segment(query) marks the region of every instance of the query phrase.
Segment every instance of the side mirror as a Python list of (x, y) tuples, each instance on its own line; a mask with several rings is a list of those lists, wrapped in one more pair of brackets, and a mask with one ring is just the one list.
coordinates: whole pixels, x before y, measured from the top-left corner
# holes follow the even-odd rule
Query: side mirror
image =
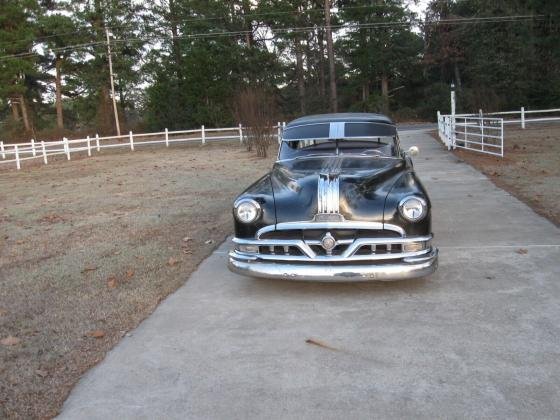
[(408, 149), (407, 154), (412, 157), (417, 156), (419, 153), (419, 148), (417, 146), (413, 146)]

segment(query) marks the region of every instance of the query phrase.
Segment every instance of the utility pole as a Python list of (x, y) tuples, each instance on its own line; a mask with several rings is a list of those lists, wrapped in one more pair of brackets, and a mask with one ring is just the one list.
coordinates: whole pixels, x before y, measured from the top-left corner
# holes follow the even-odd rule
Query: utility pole
[(107, 44), (108, 56), (109, 69), (110, 75), (111, 91), (113, 106), (115, 122), (118, 137), (121, 135), (120, 126), (118, 115), (116, 100), (114, 85), (114, 81), (113, 72), (111, 52), (109, 32), (107, 28), (105, 28)]
[(338, 112), (337, 99), (336, 79), (335, 72), (335, 67), (333, 45), (332, 33), (331, 28), (331, 16), (330, 14), (331, 0), (325, 0), (325, 25), (327, 41), (327, 50), (329, 65), (330, 87), (330, 106), (331, 112)]

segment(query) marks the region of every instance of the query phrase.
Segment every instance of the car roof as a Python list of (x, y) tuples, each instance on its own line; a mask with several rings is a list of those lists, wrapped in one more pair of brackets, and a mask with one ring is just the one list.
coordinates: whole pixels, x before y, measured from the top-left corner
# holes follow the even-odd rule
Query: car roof
[(388, 117), (382, 114), (370, 113), (332, 113), (328, 114), (321, 114), (306, 116), (296, 119), (288, 123), (286, 127), (292, 127), (300, 125), (319, 123), (342, 122), (369, 122), (394, 125), (393, 121)]

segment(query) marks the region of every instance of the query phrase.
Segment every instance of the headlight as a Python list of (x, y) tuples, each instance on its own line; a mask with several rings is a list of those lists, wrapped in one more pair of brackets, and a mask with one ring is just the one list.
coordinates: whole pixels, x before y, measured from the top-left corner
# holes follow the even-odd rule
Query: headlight
[(425, 200), (419, 197), (413, 196), (409, 196), (401, 200), (398, 207), (400, 213), (403, 217), (409, 221), (415, 222), (420, 220), (424, 218), (427, 212), (427, 205)]
[(261, 210), (260, 205), (254, 200), (246, 198), (248, 199), (242, 199), (238, 201), (234, 205), (234, 213), (236, 217), (240, 222), (245, 223), (251, 223), (255, 221), (259, 217)]

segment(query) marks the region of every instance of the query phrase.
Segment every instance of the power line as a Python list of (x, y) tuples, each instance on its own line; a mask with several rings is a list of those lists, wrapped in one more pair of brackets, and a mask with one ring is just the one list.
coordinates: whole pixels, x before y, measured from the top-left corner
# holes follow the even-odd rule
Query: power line
[[(181, 23), (226, 20), (230, 18), (244, 18), (242, 19), (256, 17), (282, 15), (286, 15), (290, 14), (295, 15), (302, 15), (315, 13), (324, 14), (324, 8), (311, 8), (303, 11), (297, 10), (262, 12), (257, 13), (235, 14), (230, 17), (223, 16), (215, 17), (196, 17), (180, 20)], [(88, 26), (75, 31), (42, 36), (31, 39), (24, 39), (2, 42), (0, 44), (12, 44), (22, 42), (27, 42), (40, 41), (61, 36), (77, 34), (100, 30), (102, 30), (93, 26)], [(342, 13), (347, 10), (370, 9), (385, 9), (387, 6), (380, 4), (374, 5), (346, 6), (330, 11), (336, 14)], [(137, 28), (139, 24), (135, 23), (127, 25), (122, 25), (104, 26), (110, 30), (115, 29)]]
[[(396, 26), (431, 25), (447, 24), (452, 25), (510, 22), (516, 22), (543, 19), (545, 15), (514, 15), (512, 16), (478, 17), (441, 19), (436, 21), (426, 21), (416, 20), (389, 22), (355, 23), (336, 25), (331, 25), (331, 29), (369, 29), (384, 28)], [(175, 37), (168, 35), (163, 35), (146, 37), (114, 39), (114, 43), (140, 42), (145, 42), (153, 40), (178, 39), (199, 39), (229, 36), (242, 36), (254, 32), (250, 30), (234, 31), (208, 32), (183, 35)], [(314, 25), (305, 27), (290, 27), (286, 28), (270, 27), (270, 31), (274, 33), (295, 33), (308, 32), (320, 29), (324, 29), (325, 25)], [(56, 48), (49, 49), (49, 51), (56, 53), (85, 48), (105, 44), (105, 41), (94, 41), (92, 42), (79, 44)], [(0, 60), (12, 58), (17, 58), (30, 57), (39, 54), (33, 51), (9, 55), (0, 56)]]

